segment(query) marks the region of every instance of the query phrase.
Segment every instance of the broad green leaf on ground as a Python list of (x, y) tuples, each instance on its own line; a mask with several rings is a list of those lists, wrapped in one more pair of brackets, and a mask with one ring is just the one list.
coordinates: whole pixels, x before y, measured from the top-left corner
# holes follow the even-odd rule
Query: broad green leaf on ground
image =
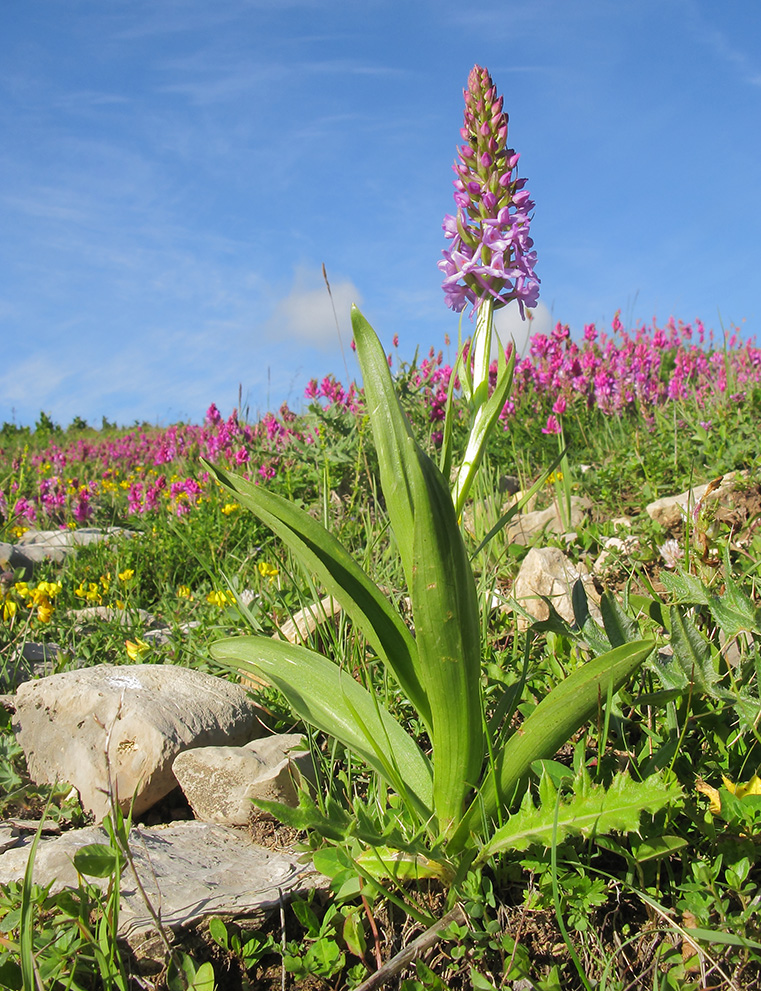
[(119, 853), (109, 845), (93, 843), (82, 847), (74, 854), (74, 866), (81, 875), (104, 878), (109, 876), (121, 867), (121, 863)]
[(363, 759), (403, 796), (409, 798), (421, 819), (428, 820), (432, 812), (432, 774), (430, 762), (417, 745), (373, 695), (331, 660), (307, 648), (270, 638), (243, 636), (219, 640), (209, 650), (216, 661), (233, 669), (247, 671), (260, 675), (282, 692), (297, 715), (313, 726), (334, 737)]
[(510, 738), (496, 757), (495, 763), (479, 789), (478, 795), (452, 840), (452, 849), (458, 849), (466, 844), (469, 833), (497, 818), (499, 808), (508, 809), (519, 785), (526, 777), (533, 761), (553, 757), (581, 726), (599, 713), (601, 717), (609, 692), (615, 694), (647, 657), (654, 647), (654, 641), (636, 641), (612, 650), (586, 663), (557, 685)]
[(430, 729), (430, 708), (419, 678), (417, 667), (417, 650), (414, 639), (395, 609), (340, 542), (316, 520), (288, 500), (263, 487), (208, 463), (208, 468), (222, 484), (235, 494), (240, 503), (252, 511), (290, 548), (302, 565), (340, 604), (393, 674), (426, 725)]

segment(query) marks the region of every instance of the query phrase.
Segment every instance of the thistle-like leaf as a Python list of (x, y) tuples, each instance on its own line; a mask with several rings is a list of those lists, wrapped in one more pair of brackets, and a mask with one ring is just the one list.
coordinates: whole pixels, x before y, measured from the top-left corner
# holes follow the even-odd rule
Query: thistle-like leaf
[(642, 812), (654, 813), (683, 797), (680, 786), (653, 775), (641, 782), (634, 781), (626, 773), (618, 773), (608, 789), (587, 781), (580, 782), (571, 798), (561, 801), (558, 808), (555, 802), (543, 802), (539, 808), (524, 807), (511, 817), (506, 824), (496, 831), (479, 855), (481, 861), (506, 850), (524, 850), (532, 844), (540, 844), (546, 847), (571, 835), (587, 836), (612, 832), (634, 832), (639, 829)]
[(671, 628), (671, 644), (675, 658), (687, 678), (701, 694), (711, 695), (715, 694), (715, 687), (718, 680), (718, 675), (713, 665), (710, 647), (692, 623), (688, 620), (684, 608), (675, 605), (670, 608)]

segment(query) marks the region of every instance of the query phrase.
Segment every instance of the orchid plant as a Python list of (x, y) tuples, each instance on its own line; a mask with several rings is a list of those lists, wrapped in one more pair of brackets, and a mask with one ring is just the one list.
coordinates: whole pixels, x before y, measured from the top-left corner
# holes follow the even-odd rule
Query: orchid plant
[[(477, 324), (470, 351), (461, 350), (456, 370), (471, 408), (471, 430), (460, 466), (451, 471), (451, 393), (440, 468), (419, 445), (398, 399), (382, 344), (359, 310), (352, 308), (352, 325), (385, 502), (412, 607), (414, 634), (389, 599), (335, 537), (304, 511), (270, 490), (209, 463), (208, 470), (286, 544), (311, 576), (337, 601), (414, 707), (431, 747), (422, 747), (381, 702), (337, 661), (306, 647), (260, 636), (238, 636), (215, 642), (210, 651), (219, 664), (257, 675), (280, 690), (301, 719), (341, 742), (395, 792), (425, 851), (409, 846), (391, 857), (382, 838), (360, 831), (378, 870), (389, 870), (389, 863), (452, 880), (499, 851), (518, 846), (539, 827), (527, 809), (511, 817), (534, 762), (550, 758), (619, 688), (652, 651), (653, 641), (626, 642), (583, 664), (550, 692), (516, 730), (508, 717), (520, 699), (513, 694), (496, 714), (487, 710), (482, 689), (481, 622), (478, 593), (459, 519), (489, 438), (510, 390), (512, 367), (500, 349), (497, 386), (490, 392), (489, 377), (494, 308), (516, 299), (522, 308), (535, 305), (539, 289), (528, 223), (532, 203), (523, 180), (514, 177), (518, 156), (506, 147), (507, 116), (486, 69), (474, 67), (465, 94), (464, 142), (455, 165), (457, 214), (444, 219), (445, 235), (452, 243), (441, 264), (447, 301), (457, 311), (471, 302)], [(674, 796), (668, 786), (629, 783), (615, 795), (587, 794), (563, 827), (636, 828), (641, 809), (655, 810)], [(271, 807), (286, 818), (288, 810)], [(319, 816), (308, 821), (320, 828)]]

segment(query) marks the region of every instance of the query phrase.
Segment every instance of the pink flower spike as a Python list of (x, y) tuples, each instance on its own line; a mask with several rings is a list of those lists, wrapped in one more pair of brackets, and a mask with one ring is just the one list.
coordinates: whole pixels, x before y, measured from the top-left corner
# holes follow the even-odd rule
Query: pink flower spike
[(557, 435), (561, 433), (561, 427), (559, 422), (554, 415), (550, 415), (547, 419), (546, 426), (542, 428), (542, 434), (553, 434)]

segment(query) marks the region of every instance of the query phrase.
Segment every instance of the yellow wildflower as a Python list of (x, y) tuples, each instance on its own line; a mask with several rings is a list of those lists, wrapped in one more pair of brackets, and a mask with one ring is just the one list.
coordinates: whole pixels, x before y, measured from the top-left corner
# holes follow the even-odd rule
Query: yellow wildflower
[(129, 640), (125, 641), (126, 652), (130, 660), (140, 662), (151, 650), (151, 645), (139, 639), (135, 642)]
[(701, 779), (696, 780), (696, 790), (700, 793), (705, 795), (709, 800), (709, 809), (712, 815), (716, 816), (721, 814), (721, 801), (719, 791), (715, 788), (711, 786)]
[(2, 600), (2, 606), (1, 613), (3, 621), (7, 622), (14, 617), (17, 611), (17, 603), (6, 595)]
[(722, 780), (725, 788), (739, 799), (743, 798), (747, 795), (761, 795), (761, 780), (756, 773), (745, 783), (734, 783), (729, 779), (722, 775)]
[(134, 569), (128, 568), (123, 571), (118, 573), (118, 577), (120, 581), (124, 582), (128, 582), (133, 578), (135, 573)]
[(43, 595), (54, 599), (62, 590), (62, 585), (58, 582), (41, 581), (37, 585), (31, 594)]
[(235, 598), (230, 591), (212, 591), (207, 596), (207, 602), (208, 602), (221, 608), (226, 606), (235, 604)]
[(180, 585), (177, 589), (177, 596), (183, 598), (190, 600), (194, 600), (194, 597), (189, 586), (185, 585)]
[(102, 598), (100, 594), (99, 586), (95, 583), (90, 582), (86, 588), (84, 583), (81, 583), (79, 587), (74, 589), (74, 592), (77, 597), (82, 598), (89, 602), (95, 602), (99, 604), (102, 602)]
[(28, 526), (16, 525), (10, 528), (11, 535), (17, 539), (19, 538), (30, 529)]
[(234, 503), (227, 503), (221, 508), (221, 512), (226, 515), (229, 515), (234, 512), (240, 509), (240, 504)]
[(267, 562), (261, 561), (258, 565), (259, 574), (264, 578), (268, 578), (271, 582), (278, 575), (278, 571), (277, 567)]
[(45, 624), (51, 620), (54, 610), (54, 606), (48, 598), (43, 598), (37, 604), (37, 613), (38, 619)]
[[(740, 800), (749, 795), (761, 795), (761, 778), (755, 773), (746, 783), (734, 783), (722, 774), (722, 781), (726, 790), (733, 794)], [(709, 800), (709, 811), (716, 816), (721, 815), (722, 807), (720, 793), (717, 789), (709, 785), (699, 778), (696, 783), (696, 791), (707, 796)]]
[(105, 575), (101, 575), (100, 580), (104, 592), (108, 592), (110, 587), (111, 575), (109, 573)]

